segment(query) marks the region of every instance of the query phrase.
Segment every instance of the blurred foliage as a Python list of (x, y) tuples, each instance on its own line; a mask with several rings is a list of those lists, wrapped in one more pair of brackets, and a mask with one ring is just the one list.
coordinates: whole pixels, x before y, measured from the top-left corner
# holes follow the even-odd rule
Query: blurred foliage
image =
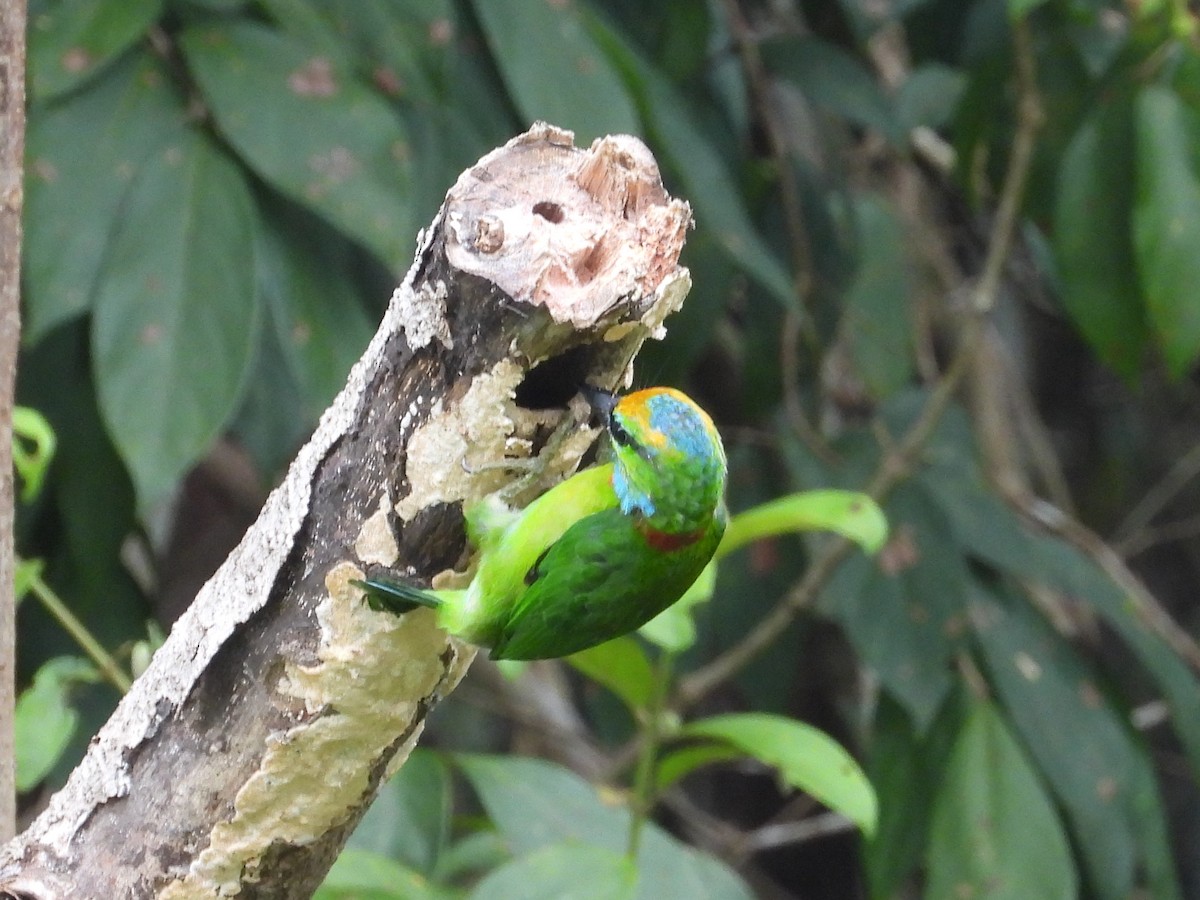
[[(169, 620), (219, 561), (344, 380), (445, 192), (464, 167), (540, 118), (574, 130), (580, 144), (613, 130), (641, 135), (697, 218), (684, 255), (696, 285), (664, 342), (641, 353), (638, 381), (684, 386), (710, 410), (727, 438), (734, 510), (775, 502), (743, 520), (753, 544), (709, 573), (676, 616), (574, 663), (569, 700), (618, 793), (543, 761), (504, 755), (515, 743), (570, 760), (580, 737), (491, 716), (479, 727), (457, 695), (433, 719), (442, 746), (490, 751), (448, 759), (421, 752), (390, 782), (319, 894), (323, 897), (750, 897), (882, 897), (1200, 897), (1200, 687), (1197, 683), (1200, 473), (1200, 23), (1184, 0), (791, 0), (30, 0), (28, 140), (20, 403), (45, 415), (59, 444), (43, 488), (18, 508), (18, 551), (100, 642), (139, 670), (157, 641), (145, 618)], [(42, 603), (20, 606), (21, 719), (53, 723), (21, 743), (22, 787), (56, 784), (114, 698), (75, 687), (96, 676)], [(996, 229), (1014, 138), (1024, 126), (1017, 67), (1032, 62), (1041, 116), (1015, 243), (980, 354), (944, 415), (932, 417)], [(822, 570), (837, 537), (781, 535), (764, 520), (809, 514), (777, 498), (818, 489), (874, 492), (892, 529), (877, 557), (846, 551)], [(910, 466), (893, 471), (906, 434), (929, 425)], [(840, 809), (872, 832), (798, 799), (797, 787)], [(779, 623), (756, 653), (739, 655), (748, 632)], [(712, 681), (700, 677), (732, 649), (738, 664)], [(657, 803), (658, 823), (635, 824)]]

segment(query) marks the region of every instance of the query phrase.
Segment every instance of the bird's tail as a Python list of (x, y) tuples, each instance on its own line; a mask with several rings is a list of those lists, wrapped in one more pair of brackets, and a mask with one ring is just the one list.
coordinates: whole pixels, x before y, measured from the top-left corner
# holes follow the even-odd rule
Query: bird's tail
[(350, 582), (366, 591), (366, 599), (369, 607), (378, 612), (390, 612), (396, 615), (407, 613), (419, 607), (424, 607), (437, 610), (444, 602), (433, 593), (389, 578), (377, 577), (364, 580), (354, 580)]

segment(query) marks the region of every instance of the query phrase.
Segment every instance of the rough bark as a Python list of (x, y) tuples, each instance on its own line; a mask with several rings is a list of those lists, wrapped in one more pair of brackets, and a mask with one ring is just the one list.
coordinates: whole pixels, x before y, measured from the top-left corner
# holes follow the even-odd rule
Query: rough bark
[(12, 417), (19, 330), (19, 298), (24, 130), (25, 0), (0, 3), (0, 842), (11, 838), (15, 829), (15, 760), (13, 738), (13, 711), (15, 696), (15, 625), (13, 521), (14, 495), (12, 456)]
[(239, 546), (199, 595), (49, 807), (26, 832), (0, 851), (0, 891), (19, 897), (305, 897), (313, 891), (386, 776), (401, 765), (421, 733), (426, 715), (462, 676), (475, 651), (441, 634), (425, 610), (399, 617), (369, 611), (349, 581), (378, 563), (427, 579), (464, 563), (463, 506), (515, 477), (491, 464), (541, 451), (555, 478), (575, 467), (594, 435), (579, 427), (566, 442), (545, 442), (581, 379), (612, 385), (624, 375), (638, 347), (682, 301), (690, 281), (676, 261), (691, 217), (687, 205), (666, 196), (650, 153), (632, 137), (603, 138), (587, 150), (573, 148), (571, 134), (540, 124), (464, 172), (419, 243), (416, 259), (363, 358)]

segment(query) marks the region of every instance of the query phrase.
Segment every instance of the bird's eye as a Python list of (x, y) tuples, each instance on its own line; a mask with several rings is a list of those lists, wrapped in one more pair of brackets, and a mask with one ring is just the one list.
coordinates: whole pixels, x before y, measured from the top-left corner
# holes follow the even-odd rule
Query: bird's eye
[(610, 433), (615, 443), (624, 447), (631, 446), (634, 442), (630, 434), (620, 423), (615, 416), (610, 417), (608, 425)]

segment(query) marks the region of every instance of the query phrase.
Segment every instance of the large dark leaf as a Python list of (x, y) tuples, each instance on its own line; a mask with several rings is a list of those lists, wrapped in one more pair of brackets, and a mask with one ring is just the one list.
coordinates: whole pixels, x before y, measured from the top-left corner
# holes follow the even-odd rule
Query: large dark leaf
[(1103, 694), (1099, 683), (1062, 639), (1018, 595), (977, 589), (973, 595), (972, 622), (992, 682), (1016, 729), (1061, 804), (1084, 861), (1093, 893), (1099, 898), (1127, 898), (1133, 890), (1138, 866), (1144, 863), (1157, 882), (1158, 897), (1179, 896), (1168, 862), (1165, 873), (1161, 858), (1163, 823), (1152, 768)]
[(296, 215), (293, 206), (267, 203), (258, 254), (262, 291), (272, 313), (271, 320), (277, 329), (278, 342), (303, 401), (302, 413), (306, 422), (313, 424), (345, 383), (350, 368), (361, 355), (374, 330), (358, 294), (359, 286), (355, 279), (353, 247), (311, 216)]
[(411, 149), (401, 120), (383, 98), (337, 66), (336, 61), (287, 35), (247, 21), (186, 31), (181, 39), (186, 58), (223, 135), (261, 177), (301, 204), (310, 207), (369, 248), (396, 271), (409, 262), (417, 232), (409, 202)]
[(434, 751), (417, 749), (412, 753), (398, 772), (383, 787), (351, 837), (348, 846), (357, 850), (370, 851), (399, 860), (415, 871), (431, 877), (449, 840), (451, 815), (453, 806), (452, 787), (447, 766)]
[(149, 54), (134, 53), (111, 69), (91, 87), (51, 107), (39, 109), (30, 116), (28, 136), (24, 256), (26, 315), (24, 338), (28, 345), (36, 344), (52, 328), (88, 310), (95, 284), (122, 202), (144, 159), (182, 131), (184, 111), (160, 66)]
[[(456, 758), (490, 816), (518, 854), (525, 854), (569, 840), (620, 853), (626, 848), (630, 818), (628, 811), (605, 802), (595, 788), (563, 768), (535, 759), (471, 755)], [(637, 861), (638, 882), (635, 896), (641, 900), (747, 900), (752, 896), (748, 888), (724, 865), (675, 840), (652, 823), (647, 823)]]
[(1122, 638), (1159, 685), (1171, 709), (1173, 725), (1189, 755), (1193, 770), (1200, 773), (1200, 682), (1184, 663), (1149, 626), (1147, 618), (1128, 598), (1126, 594), (1094, 561), (1060, 538), (1031, 531), (1018, 515), (985, 486), (972, 458), (970, 440), (965, 436), (958, 442), (943, 441), (935, 456), (937, 463), (920, 476), (952, 521), (955, 537), (972, 557), (1026, 583), (1042, 584), (1062, 592), (1066, 596), (1089, 604)]
[(1076, 900), (1078, 885), (1070, 849), (1055, 810), (1029, 762), (994, 706), (981, 701), (970, 711), (957, 740), (938, 789), (927, 852), (928, 879), (924, 896), (932, 900), (952, 900), (963, 897), (984, 897), (994, 900)]
[(855, 206), (858, 235), (858, 266), (845, 297), (844, 329), (857, 373), (873, 396), (885, 397), (909, 384), (913, 368), (912, 325), (910, 321), (911, 287), (906, 240), (902, 226), (890, 209), (873, 196), (860, 195)]
[(899, 704), (884, 693), (877, 707), (868, 759), (868, 774), (878, 794), (880, 814), (877, 832), (863, 847), (864, 862), (872, 899), (885, 900), (899, 896), (902, 884), (920, 864), (926, 846), (934, 801), (944, 777), (947, 762), (962, 721), (962, 703), (955, 702), (958, 695), (952, 695), (940, 710), (934, 722), (923, 735), (914, 728), (911, 719)]
[(639, 130), (638, 118), (621, 78), (588, 31), (575, 4), (548, 3), (543, 0), (513, 0), (504, 4), (481, 0), (472, 3), (510, 94), (528, 124), (540, 119), (576, 131), (583, 144), (606, 134), (636, 134)]
[(203, 452), (233, 413), (251, 364), (260, 320), (255, 274), (256, 213), (241, 171), (201, 133), (192, 131), (147, 162), (131, 192), (99, 284), (94, 308), (92, 333), (95, 379), (105, 422), (133, 477), (141, 507), (161, 497)]
[(141, 37), (162, 12), (163, 0), (60, 0), (47, 8), (31, 10), (29, 37), (29, 92), (36, 102), (42, 102), (79, 86)]
[(830, 112), (875, 130), (894, 141), (900, 136), (890, 102), (885, 98), (873, 73), (864, 65), (840, 47), (819, 38), (807, 36), (782, 38), (765, 43), (762, 48), (765, 63), (772, 72), (797, 86), (810, 100)]
[(1178, 378), (1187, 372), (1200, 356), (1200, 306), (1195, 291), (1200, 282), (1200, 255), (1197, 251), (1197, 237), (1200, 233), (1200, 177), (1198, 173), (1196, 148), (1200, 142), (1200, 126), (1196, 113), (1185, 106), (1178, 96), (1167, 88), (1153, 86), (1145, 88), (1136, 100), (1136, 199), (1133, 218), (1137, 266), (1150, 317), (1169, 371)]
[(891, 530), (889, 544), (875, 560), (852, 558), (843, 565), (824, 594), (821, 607), (842, 625), (862, 660), (879, 675), (884, 687), (904, 706), (922, 731), (929, 725), (953, 683), (949, 668), (955, 633), (961, 629), (970, 579), (961, 546), (955, 541), (948, 519), (926, 493), (913, 483), (899, 488), (886, 508)]
[(518, 896), (529, 900), (633, 900), (637, 895), (638, 872), (632, 862), (619, 852), (585, 844), (571, 842), (548, 845), (499, 867), (483, 878), (470, 894), (470, 900), (509, 900)]
[(1065, 153), (1059, 172), (1054, 238), (1062, 285), (1062, 300), (1067, 312), (1100, 357), (1128, 379), (1138, 372), (1147, 334), (1144, 308), (1137, 277), (1132, 234), (1133, 184), (1130, 175), (1133, 163), (1132, 110), (1129, 103), (1118, 100), (1096, 106), (1075, 135)]

